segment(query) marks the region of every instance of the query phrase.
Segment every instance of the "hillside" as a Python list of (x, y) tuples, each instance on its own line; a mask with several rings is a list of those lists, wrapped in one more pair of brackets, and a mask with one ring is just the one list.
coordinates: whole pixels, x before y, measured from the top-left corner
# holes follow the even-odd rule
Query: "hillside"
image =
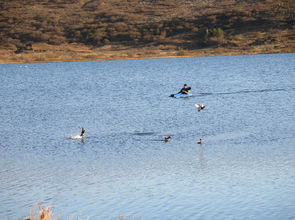
[(28, 1), (16, 0), (1, 0), (0, 5), (0, 63), (37, 62), (118, 59), (187, 56), (243, 54), (295, 52), (295, 0), (289, 0), (138, 0), (32, 0)]

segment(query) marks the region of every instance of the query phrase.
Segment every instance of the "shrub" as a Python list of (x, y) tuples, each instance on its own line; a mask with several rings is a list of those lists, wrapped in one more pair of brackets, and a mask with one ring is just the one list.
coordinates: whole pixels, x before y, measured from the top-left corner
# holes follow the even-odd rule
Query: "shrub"
[(66, 38), (62, 36), (52, 36), (48, 39), (48, 43), (54, 45), (60, 45), (66, 42)]
[(205, 44), (219, 44), (223, 42), (224, 38), (224, 34), (222, 29), (220, 28), (214, 28), (212, 29), (206, 29), (204, 36), (203, 41)]
[(233, 35), (233, 40), (240, 41), (244, 40), (243, 39), (243, 35), (239, 34), (234, 36)]
[(99, 29), (97, 29), (94, 34), (93, 37), (94, 40), (98, 43), (102, 41), (107, 35), (105, 31), (105, 29), (101, 28)]
[(166, 31), (164, 30), (162, 31), (161, 31), (160, 35), (160, 39), (165, 39), (166, 37)]
[(134, 43), (138, 43), (139, 42), (141, 37), (141, 33), (136, 29), (132, 29), (132, 30), (128, 32), (129, 35), (131, 39), (132, 39)]
[(126, 23), (120, 22), (115, 23), (113, 25), (113, 29), (114, 27), (115, 31), (120, 32), (127, 32), (129, 29), (128, 25)]
[(112, 42), (108, 39), (106, 37), (103, 41), (103, 43), (106, 45), (108, 45)]
[(181, 50), (177, 51), (177, 56), (184, 56), (185, 54), (184, 50)]

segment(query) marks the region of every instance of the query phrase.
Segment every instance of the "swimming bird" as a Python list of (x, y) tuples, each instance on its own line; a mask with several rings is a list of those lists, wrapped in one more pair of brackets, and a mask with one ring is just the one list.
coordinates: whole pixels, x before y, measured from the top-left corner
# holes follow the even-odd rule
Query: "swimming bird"
[(195, 107), (198, 108), (198, 112), (199, 112), (205, 108), (205, 105), (203, 104), (195, 104)]
[(198, 143), (199, 144), (201, 145), (202, 143), (202, 137)]
[(164, 137), (164, 141), (167, 142), (169, 142), (171, 138), (171, 136), (167, 136), (169, 137)]
[(85, 134), (85, 130), (82, 126), (81, 130), (81, 134), (79, 135), (69, 137), (72, 139), (82, 139)]

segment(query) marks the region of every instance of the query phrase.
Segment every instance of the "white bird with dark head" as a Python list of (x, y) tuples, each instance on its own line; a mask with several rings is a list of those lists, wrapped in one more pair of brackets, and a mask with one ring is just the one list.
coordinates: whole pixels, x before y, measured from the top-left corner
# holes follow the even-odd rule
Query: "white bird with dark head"
[(199, 112), (205, 108), (205, 105), (203, 104), (195, 104), (195, 107), (198, 108), (198, 112)]
[(82, 139), (84, 137), (85, 133), (85, 130), (82, 126), (81, 130), (81, 134), (79, 135), (72, 136), (69, 138), (74, 139)]

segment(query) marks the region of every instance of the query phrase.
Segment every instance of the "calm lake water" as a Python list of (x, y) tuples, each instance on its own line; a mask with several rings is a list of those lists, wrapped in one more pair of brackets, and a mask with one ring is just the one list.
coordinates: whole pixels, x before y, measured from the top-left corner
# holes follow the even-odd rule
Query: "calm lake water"
[[(0, 219), (25, 218), (39, 200), (44, 205), (55, 206), (55, 215), (62, 214), (61, 218), (111, 220), (122, 216), (127, 219), (244, 219), (295, 219), (295, 54), (277, 54), (273, 55), (261, 55), (116, 61), (57, 63), (0, 65), (0, 130), (2, 135), (0, 145)], [(169, 94), (178, 92), (185, 82), (192, 87), (193, 96), (185, 99), (170, 98)], [(69, 139), (70, 135), (79, 134), (82, 125), (86, 131), (84, 141)], [(206, 104), (206, 108), (199, 113), (195, 107), (196, 103)], [(166, 144), (163, 140), (164, 135), (172, 135), (172, 140)], [(201, 146), (197, 143), (201, 137), (204, 142)]]

